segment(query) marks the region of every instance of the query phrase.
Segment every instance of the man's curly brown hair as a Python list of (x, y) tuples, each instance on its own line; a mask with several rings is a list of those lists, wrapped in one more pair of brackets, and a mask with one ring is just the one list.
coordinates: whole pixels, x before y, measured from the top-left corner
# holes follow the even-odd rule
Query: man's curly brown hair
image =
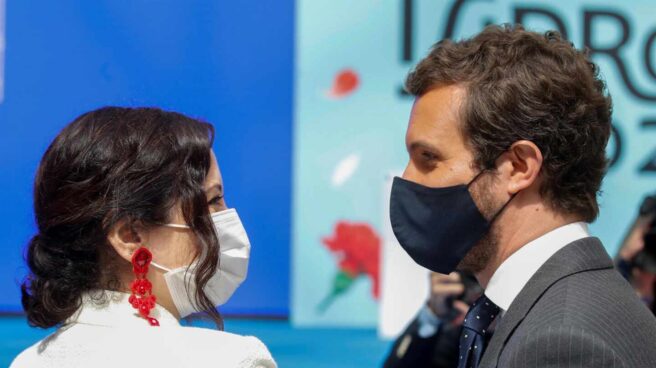
[(592, 222), (598, 215), (597, 195), (608, 164), (605, 149), (610, 135), (612, 105), (604, 81), (600, 78), (598, 68), (589, 58), (586, 52), (579, 51), (558, 33), (551, 31), (541, 34), (525, 30), (522, 26), (487, 26), (475, 37), (457, 42), (441, 40), (407, 77), (406, 88), (412, 95), (420, 96), (435, 86), (462, 85), (467, 90), (461, 113), (463, 134), (474, 151), (476, 165), (482, 169), (494, 168), (497, 157), (518, 140), (530, 140), (538, 146), (543, 156), (541, 193), (552, 208), (563, 213), (580, 215), (585, 221)]

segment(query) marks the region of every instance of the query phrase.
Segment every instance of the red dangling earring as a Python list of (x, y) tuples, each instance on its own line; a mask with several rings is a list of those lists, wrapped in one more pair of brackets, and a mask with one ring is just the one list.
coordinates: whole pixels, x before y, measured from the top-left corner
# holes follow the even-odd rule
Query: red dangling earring
[(131, 262), (133, 266), (133, 271), (135, 275), (135, 279), (131, 284), (131, 293), (129, 301), (133, 308), (137, 309), (139, 314), (149, 322), (151, 326), (159, 326), (159, 321), (150, 316), (150, 311), (155, 307), (156, 297), (152, 293), (152, 284), (146, 277), (150, 263), (152, 259), (152, 254), (146, 247), (141, 247), (135, 251), (132, 257)]

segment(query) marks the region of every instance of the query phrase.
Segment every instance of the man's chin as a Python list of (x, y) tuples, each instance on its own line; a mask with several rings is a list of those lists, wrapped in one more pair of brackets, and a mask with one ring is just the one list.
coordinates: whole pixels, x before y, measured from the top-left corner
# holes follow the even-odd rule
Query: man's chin
[[(471, 252), (457, 265), (456, 270), (470, 273), (475, 274), (481, 272), (485, 268), (485, 264), (483, 264), (482, 260), (476, 257), (475, 258)], [(472, 257), (469, 257), (470, 254)]]
[(498, 248), (498, 244), (495, 237), (491, 231), (473, 247), (465, 256), (456, 267), (456, 270), (468, 272), (475, 274), (479, 273), (486, 268), (496, 253)]

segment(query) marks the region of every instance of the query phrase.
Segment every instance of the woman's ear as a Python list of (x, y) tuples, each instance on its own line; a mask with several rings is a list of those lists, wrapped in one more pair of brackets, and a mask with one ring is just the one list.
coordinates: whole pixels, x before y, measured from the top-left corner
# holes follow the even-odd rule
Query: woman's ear
[(114, 225), (110, 230), (107, 239), (118, 255), (129, 262), (131, 262), (132, 254), (143, 245), (143, 236), (137, 230), (134, 224), (125, 220), (121, 220)]

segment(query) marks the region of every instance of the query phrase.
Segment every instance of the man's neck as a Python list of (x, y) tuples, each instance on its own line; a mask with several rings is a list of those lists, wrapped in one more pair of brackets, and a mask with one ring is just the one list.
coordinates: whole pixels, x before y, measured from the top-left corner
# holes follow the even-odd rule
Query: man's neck
[(482, 271), (476, 273), (476, 277), (483, 288), (486, 288), (489, 281), (501, 264), (523, 246), (555, 229), (573, 222), (581, 221), (580, 217), (571, 215), (562, 215), (554, 212), (542, 206), (538, 205), (531, 208), (524, 208), (511, 214), (509, 213), (505, 216), (500, 216), (497, 220), (492, 231), (497, 235), (497, 251), (488, 264)]

